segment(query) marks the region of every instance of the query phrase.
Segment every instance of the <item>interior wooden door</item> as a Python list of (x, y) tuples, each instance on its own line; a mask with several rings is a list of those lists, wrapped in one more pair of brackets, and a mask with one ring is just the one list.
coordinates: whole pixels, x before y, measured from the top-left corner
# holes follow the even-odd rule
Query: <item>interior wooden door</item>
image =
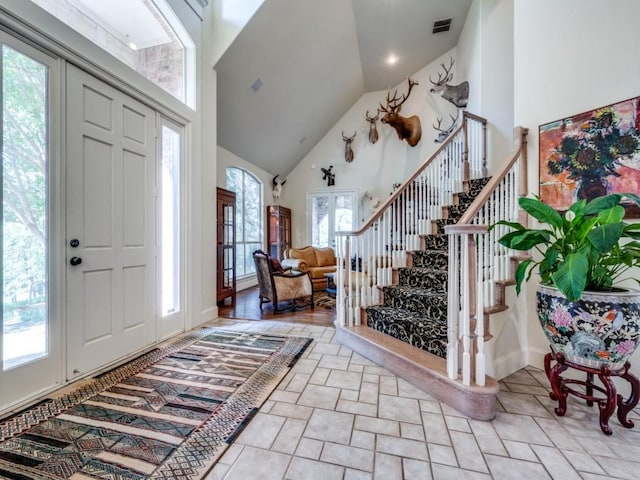
[(155, 156), (155, 112), (149, 108), (92, 76), (70, 65), (67, 69), (67, 299), (67, 378), (71, 379), (125, 356), (155, 342), (156, 338)]
[(235, 193), (221, 188), (217, 188), (217, 206), (216, 213), (217, 235), (217, 301), (219, 304), (227, 298), (231, 298), (232, 304), (235, 304), (236, 287), (235, 242), (235, 221), (236, 197)]

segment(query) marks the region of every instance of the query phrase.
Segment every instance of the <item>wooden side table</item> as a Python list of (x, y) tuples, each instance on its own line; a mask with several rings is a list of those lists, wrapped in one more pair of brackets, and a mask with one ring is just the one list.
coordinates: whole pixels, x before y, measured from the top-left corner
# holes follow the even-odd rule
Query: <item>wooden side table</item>
[[(555, 409), (555, 413), (560, 416), (564, 416), (567, 409), (566, 400), (569, 393), (585, 400), (590, 407), (597, 401), (600, 412), (599, 418), (601, 430), (607, 435), (611, 436), (612, 432), (608, 424), (609, 419), (617, 408), (617, 418), (625, 428), (632, 428), (635, 424), (627, 418), (628, 413), (638, 404), (640, 389), (640, 380), (629, 372), (630, 363), (626, 362), (622, 368), (615, 370), (610, 370), (605, 364), (600, 369), (588, 367), (568, 361), (562, 353), (547, 353), (544, 359), (545, 372), (550, 382), (552, 390), (549, 397), (558, 401), (558, 405)], [(621, 394), (617, 394), (616, 388), (610, 377), (618, 376), (628, 381), (631, 386), (631, 392), (629, 398), (624, 400)], [(586, 380), (581, 380), (565, 378), (560, 374), (569, 368), (572, 368), (586, 373)], [(594, 375), (597, 375), (603, 386), (594, 384)], [(569, 385), (579, 385), (584, 387), (584, 391), (574, 389)], [(597, 396), (594, 391), (604, 394), (604, 396)], [(556, 364), (551, 368), (551, 362), (555, 360)]]

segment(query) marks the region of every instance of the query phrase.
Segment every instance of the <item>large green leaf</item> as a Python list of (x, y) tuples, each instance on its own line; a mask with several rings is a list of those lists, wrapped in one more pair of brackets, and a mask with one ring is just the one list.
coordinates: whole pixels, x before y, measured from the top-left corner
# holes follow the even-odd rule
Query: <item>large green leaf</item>
[(504, 220), (499, 221), (493, 224), (489, 227), (489, 231), (493, 230), (496, 226), (501, 225), (505, 225), (510, 227), (516, 230), (524, 230), (525, 228), (523, 225), (517, 222), (511, 222)]
[(622, 235), (624, 229), (624, 225), (621, 221), (617, 223), (613, 223), (596, 227), (589, 233), (588, 238), (597, 250), (601, 253), (605, 253), (611, 250), (618, 242)]
[(560, 263), (556, 272), (551, 275), (552, 280), (554, 284), (570, 301), (574, 301), (580, 298), (585, 287), (586, 283), (586, 278), (589, 268), (589, 264), (586, 255), (579, 252), (573, 253), (567, 256), (564, 262)]
[(608, 209), (599, 212), (597, 219), (598, 218), (601, 224), (609, 224), (614, 223), (621, 222), (625, 214), (625, 209), (621, 206), (618, 205)]
[(598, 197), (594, 199), (587, 203), (584, 210), (584, 215), (596, 214), (603, 210), (611, 208), (619, 204), (621, 199), (622, 195), (618, 194), (612, 194), (606, 196)]
[(558, 229), (562, 228), (562, 218), (556, 210), (537, 199), (523, 197), (519, 199), (519, 205), (528, 213), (539, 221), (544, 223), (548, 223)]
[(499, 243), (502, 245), (512, 249), (526, 251), (530, 249), (534, 246), (543, 243), (548, 243), (550, 232), (545, 230), (525, 230), (521, 231), (515, 231), (505, 234), (499, 239)]
[(588, 235), (591, 230), (598, 222), (598, 218), (596, 217), (589, 218), (584, 220), (579, 223), (576, 229), (577, 236), (580, 242), (584, 241), (584, 240)]
[(632, 193), (622, 193), (622, 196), (630, 200), (637, 205), (640, 206), (640, 196), (636, 194)]
[(533, 260), (531, 259), (527, 259), (520, 263), (519, 264), (516, 270), (515, 281), (516, 279), (516, 294), (520, 294), (521, 289), (521, 285), (524, 281), (527, 269)]

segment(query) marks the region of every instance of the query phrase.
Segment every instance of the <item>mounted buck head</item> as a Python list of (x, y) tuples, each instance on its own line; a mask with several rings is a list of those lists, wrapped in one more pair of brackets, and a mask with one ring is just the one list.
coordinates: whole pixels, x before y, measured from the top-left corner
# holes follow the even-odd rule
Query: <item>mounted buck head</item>
[(278, 180), (279, 175), (276, 175), (272, 180), (272, 184), (273, 188), (272, 191), (273, 197), (278, 200), (282, 192), (282, 188), (285, 183), (286, 183), (286, 179), (284, 180)]
[(440, 132), (437, 138), (433, 141), (436, 143), (441, 143), (451, 134), (454, 129), (458, 119), (459, 115), (459, 110), (456, 117), (453, 117), (453, 115), (450, 115), (452, 122), (450, 126), (446, 129), (440, 128), (441, 126), (442, 119), (438, 118), (437, 121), (437, 126), (435, 123), (433, 126), (434, 129)]
[(342, 137), (345, 143), (345, 159), (347, 163), (351, 163), (353, 161), (354, 157), (354, 153), (352, 148), (351, 145), (357, 133), (358, 132), (354, 132), (353, 136), (349, 137), (345, 136), (343, 130), (342, 132)]
[(403, 103), (409, 98), (412, 88), (419, 83), (408, 78), (408, 84), (409, 86), (407, 94), (399, 98), (396, 90), (392, 98), (390, 92), (387, 93), (386, 106), (380, 105), (379, 112), (386, 114), (382, 117), (381, 122), (389, 125), (395, 129), (398, 135), (401, 140), (406, 140), (411, 147), (416, 146), (421, 137), (421, 125), (419, 117), (415, 115), (410, 117), (404, 117), (399, 114)]
[(440, 64), (444, 71), (444, 74), (438, 73), (438, 78), (437, 82), (433, 82), (430, 75), (429, 79), (434, 86), (430, 90), (431, 93), (436, 93), (459, 108), (464, 108), (467, 106), (469, 93), (469, 85), (467, 81), (463, 82), (457, 86), (449, 85), (448, 82), (452, 80), (453, 75), (450, 71), (455, 62), (453, 58), (451, 58), (449, 67), (445, 67), (444, 63)]
[(366, 116), (365, 114), (366, 119), (369, 123), (369, 140), (371, 144), (375, 144), (379, 138), (378, 132), (376, 127), (376, 123), (379, 118), (379, 110), (375, 117), (370, 117), (367, 109)]

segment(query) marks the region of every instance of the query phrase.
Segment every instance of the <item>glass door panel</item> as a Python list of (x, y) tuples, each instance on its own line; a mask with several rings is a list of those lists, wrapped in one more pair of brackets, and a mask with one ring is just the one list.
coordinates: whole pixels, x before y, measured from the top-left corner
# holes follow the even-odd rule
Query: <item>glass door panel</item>
[(60, 269), (52, 263), (51, 249), (53, 244), (60, 241), (58, 234), (51, 236), (51, 227), (59, 222), (53, 222), (50, 207), (54, 202), (50, 179), (54, 170), (50, 156), (53, 133), (51, 114), (54, 103), (51, 92), (57, 91), (58, 73), (56, 60), (0, 31), (0, 97), (2, 105), (2, 116), (0, 145), (2, 157), (0, 176), (2, 184), (2, 235), (0, 239), (2, 254), (1, 278), (3, 305), (0, 323), (0, 413), (11, 406), (27, 401), (38, 393), (52, 388), (61, 382), (60, 345), (59, 303), (57, 281), (51, 289), (51, 278), (56, 278)]
[(47, 223), (47, 184), (48, 136), (47, 127), (48, 67), (3, 44), (2, 51), (2, 83), (3, 145), (2, 168), (3, 197), (2, 272), (3, 302), (3, 342), (2, 369), (6, 370), (48, 355), (48, 331), (47, 244), (48, 240)]
[(161, 338), (184, 330), (184, 317), (182, 313), (182, 270), (181, 253), (182, 249), (181, 234), (181, 219), (182, 197), (181, 192), (183, 148), (183, 128), (161, 117), (160, 124), (160, 147), (159, 151), (160, 161), (161, 200), (160, 211), (160, 254), (161, 258), (160, 275), (161, 290), (160, 295), (160, 304), (162, 319)]
[(314, 193), (308, 194), (308, 211), (310, 212), (309, 233), (309, 240), (311, 245), (321, 247), (335, 247), (335, 232), (352, 230), (355, 226), (355, 221), (357, 217), (356, 191), (344, 191), (342, 192)]

